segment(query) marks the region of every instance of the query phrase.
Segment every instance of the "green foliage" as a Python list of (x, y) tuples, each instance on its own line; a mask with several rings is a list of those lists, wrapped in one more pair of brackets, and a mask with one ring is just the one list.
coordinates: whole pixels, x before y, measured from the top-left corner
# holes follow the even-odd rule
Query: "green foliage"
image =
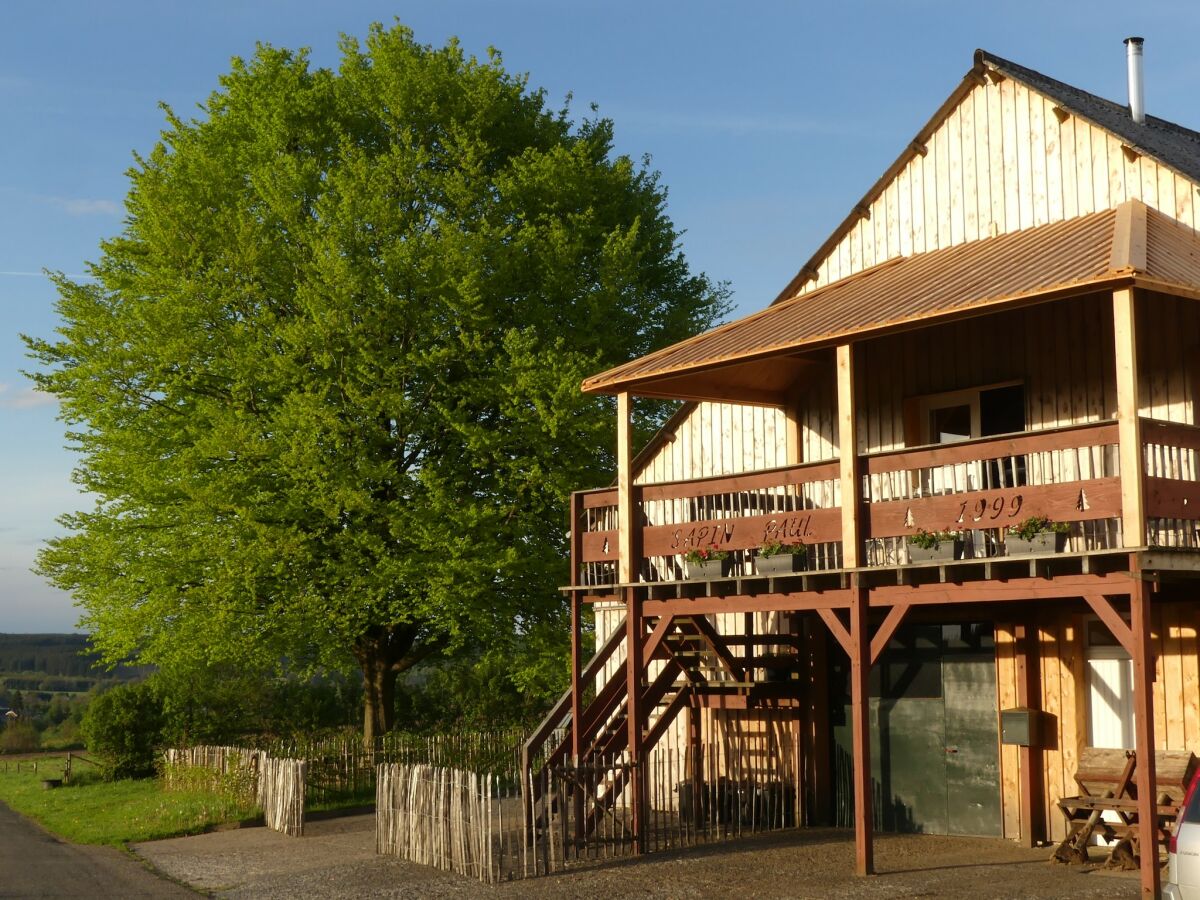
[(164, 713), (162, 698), (152, 683), (118, 686), (93, 700), (84, 716), (81, 729), (88, 749), (102, 763), (102, 769), (107, 779), (137, 778), (153, 774), (156, 767), (156, 752), (163, 744)]
[(907, 537), (908, 543), (922, 549), (938, 549), (942, 543), (951, 543), (960, 539), (959, 533), (952, 531), (939, 531), (931, 532), (924, 529), (918, 529), (915, 533)]
[(0, 773), (0, 800), (17, 812), (35, 819), (50, 831), (72, 842), (121, 846), (130, 843), (204, 832), (221, 823), (248, 819), (256, 813), (253, 805), (240, 798), (198, 787), (167, 793), (158, 779), (95, 781), (76, 761), (72, 783), (51, 791), (42, 789), (41, 779), (61, 777), (63, 760), (59, 759), (41, 759), (37, 774), (30, 771)]
[[(125, 230), (105, 244), (87, 282), (56, 276), (62, 327), (56, 340), (26, 339), (42, 368), (37, 386), (57, 397), (80, 461), (75, 478), (97, 504), (61, 519), (69, 532), (42, 551), (38, 570), (79, 599), (105, 661), (133, 659), (201, 677), (215, 665), (249, 672), (362, 667), (372, 708), (383, 708), (395, 674), (442, 650), (521, 634), (560, 609), (566, 555), (565, 504), (570, 490), (612, 478), (612, 400), (580, 394), (581, 378), (711, 326), (726, 310), (725, 291), (687, 269), (655, 172), (613, 152), (613, 123), (599, 118), (574, 124), (499, 62), (466, 57), (455, 41), (441, 49), (418, 45), (407, 29), (373, 27), (364, 46), (345, 38), (339, 70), (311, 69), (305, 54), (261, 46), (250, 61), (236, 60), (195, 121), (168, 114), (162, 141), (131, 168)], [(640, 409), (643, 432), (660, 422), (663, 409)]]
[(8, 723), (0, 728), (0, 753), (23, 753), (37, 750), (40, 745), (40, 737), (35, 725), (30, 720), (18, 719)]
[(322, 679), (264, 678), (222, 667), (210, 670), (207, 678), (195, 679), (168, 672), (157, 673), (151, 680), (162, 698), (164, 714), (163, 746), (182, 747), (203, 744), (237, 744), (312, 732), (324, 728), (350, 725), (357, 719), (361, 702), (361, 687), (354, 681), (342, 678)]
[(1045, 533), (1066, 534), (1070, 529), (1069, 523), (1055, 522), (1046, 516), (1031, 516), (1016, 525), (1010, 526), (1008, 533), (1027, 541), (1031, 540), (1040, 534)]
[(786, 542), (776, 541), (768, 541), (761, 546), (758, 552), (758, 557), (767, 558), (779, 555), (807, 556), (807, 546), (801, 541)]

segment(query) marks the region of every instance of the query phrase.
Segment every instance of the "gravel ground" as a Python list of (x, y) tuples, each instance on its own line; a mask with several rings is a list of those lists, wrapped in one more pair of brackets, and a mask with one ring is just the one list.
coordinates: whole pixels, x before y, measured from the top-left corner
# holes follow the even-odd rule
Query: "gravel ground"
[(493, 898), (663, 898), (722, 897), (752, 898), (896, 898), (921, 897), (1020, 898), (1136, 898), (1139, 894), (1137, 873), (1108, 872), (1096, 867), (1069, 867), (1048, 863), (1049, 849), (1025, 850), (1003, 840), (920, 835), (879, 835), (876, 840), (876, 877), (853, 877), (854, 836), (842, 830), (814, 829), (773, 833), (689, 850), (583, 867), (565, 874), (488, 887), (461, 877), (374, 854), (374, 817), (359, 816), (309, 824), (304, 838), (289, 838), (259, 827), (139, 844), (134, 850), (163, 873), (216, 896), (234, 898)]

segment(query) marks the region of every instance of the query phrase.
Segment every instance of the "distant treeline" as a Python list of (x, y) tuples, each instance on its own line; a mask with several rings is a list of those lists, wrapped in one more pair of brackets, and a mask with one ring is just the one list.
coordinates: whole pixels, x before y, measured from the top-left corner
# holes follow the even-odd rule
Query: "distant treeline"
[[(93, 680), (100, 679), (132, 680), (144, 676), (149, 671), (145, 668), (120, 666), (110, 672), (98, 663), (98, 655), (87, 650), (88, 636), (75, 634), (0, 634), (0, 673), (52, 676)], [(9, 683), (16, 688), (20, 685)]]

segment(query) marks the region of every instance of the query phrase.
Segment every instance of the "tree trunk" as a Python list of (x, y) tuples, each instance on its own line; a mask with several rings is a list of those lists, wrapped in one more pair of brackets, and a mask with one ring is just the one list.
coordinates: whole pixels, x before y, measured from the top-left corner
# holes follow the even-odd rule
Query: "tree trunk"
[(364, 712), (363, 729), (365, 746), (373, 748), (377, 739), (395, 726), (395, 690), (398, 675), (441, 649), (443, 642), (422, 635), (419, 627), (410, 625), (375, 626), (355, 642), (353, 653), (360, 666), (364, 680)]
[(359, 657), (364, 680), (364, 720), (363, 724), (364, 744), (368, 747), (374, 747), (375, 739), (393, 728), (395, 723), (395, 687), (398, 673), (390, 660), (383, 658), (384, 654), (375, 654)]

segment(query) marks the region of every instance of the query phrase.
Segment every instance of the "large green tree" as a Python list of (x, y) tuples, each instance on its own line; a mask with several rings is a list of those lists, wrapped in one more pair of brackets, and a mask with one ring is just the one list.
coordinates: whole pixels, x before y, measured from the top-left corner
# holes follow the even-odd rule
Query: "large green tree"
[(567, 492), (612, 476), (612, 414), (604, 401), (579, 394), (581, 377), (703, 329), (725, 313), (725, 291), (687, 268), (655, 173), (612, 150), (612, 123), (599, 117), (576, 124), (492, 56), (477, 61), (452, 42), (442, 49), (419, 45), (407, 29), (374, 27), (364, 45), (344, 38), (338, 71), (310, 67), (306, 54), (261, 46), (250, 61), (237, 60), (194, 120), (167, 111), (161, 142), (132, 166), (124, 231), (105, 243), (87, 281), (57, 277), (62, 325), (55, 340), (29, 340), (40, 388), (57, 396), (79, 460), (77, 483), (97, 499), (94, 508), (63, 517), (69, 534), (51, 542), (40, 557), (40, 571), (76, 595), (103, 656), (187, 669), (205, 665), (362, 667), (368, 737), (391, 727), (396, 676), (435, 652), (532, 627), (562, 610), (554, 588), (564, 580)]

